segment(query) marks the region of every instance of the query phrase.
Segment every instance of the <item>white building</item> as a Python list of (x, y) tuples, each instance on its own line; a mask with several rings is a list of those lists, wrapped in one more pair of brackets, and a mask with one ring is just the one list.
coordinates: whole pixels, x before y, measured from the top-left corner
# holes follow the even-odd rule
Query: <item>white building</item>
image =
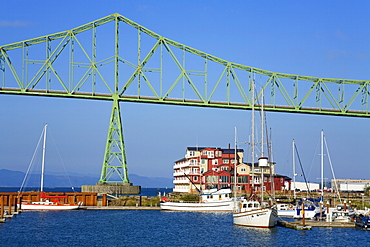
[[(308, 191), (319, 190), (320, 188), (320, 184), (318, 183), (314, 183), (296, 182), (291, 182), (291, 190), (294, 190), (294, 185), (296, 189), (300, 191), (305, 191), (310, 190)], [(287, 181), (284, 187), (289, 188), (289, 184)]]
[(363, 192), (365, 188), (365, 187), (370, 186), (370, 180), (358, 179), (332, 179), (331, 181), (331, 185), (334, 191), (347, 192)]

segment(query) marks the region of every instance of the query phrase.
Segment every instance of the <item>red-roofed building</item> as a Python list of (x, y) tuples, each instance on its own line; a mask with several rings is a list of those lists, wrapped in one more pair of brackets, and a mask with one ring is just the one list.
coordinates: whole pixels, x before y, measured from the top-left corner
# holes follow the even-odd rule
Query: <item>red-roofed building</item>
[(261, 167), (256, 162), (254, 166), (254, 175), (252, 171), (252, 163), (243, 163), (244, 149), (237, 149), (235, 158), (235, 149), (227, 148), (227, 149), (215, 147), (187, 147), (185, 157), (175, 162), (174, 169), (174, 187), (173, 192), (182, 192), (193, 193), (204, 189), (217, 188), (219, 189), (227, 187), (234, 188), (234, 168), (236, 162), (237, 172), (237, 179), (236, 183), (238, 192), (250, 192), (252, 187), (252, 179), (254, 178), (255, 191), (261, 191), (261, 171), (264, 175), (264, 191), (271, 191), (271, 178), (273, 178), (275, 191), (286, 190), (285, 186), (285, 182), (290, 182), (291, 179), (285, 176), (274, 174), (274, 163), (268, 161), (267, 166)]

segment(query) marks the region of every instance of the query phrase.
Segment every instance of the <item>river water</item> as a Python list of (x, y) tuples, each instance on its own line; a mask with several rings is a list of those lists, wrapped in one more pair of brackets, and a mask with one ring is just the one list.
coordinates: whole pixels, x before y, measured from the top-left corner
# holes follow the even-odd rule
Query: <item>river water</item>
[[(370, 232), (362, 231), (350, 228), (314, 228), (305, 231), (279, 227), (268, 229), (260, 229), (236, 226), (232, 224), (232, 213), (178, 212), (171, 212), (156, 210), (79, 210), (75, 211), (66, 211), (52, 212), (42, 211), (38, 212), (26, 211), (9, 219), (4, 223), (0, 223), (0, 246), (111, 246), (182, 246), (186, 247), (199, 246), (351, 246), (355, 245), (362, 246), (370, 246)], [(153, 196), (170, 191), (169, 189), (143, 189), (141, 195)], [(17, 190), (8, 188), (8, 192), (13, 192)]]
[(315, 228), (305, 231), (279, 227), (268, 229), (261, 229), (233, 226), (231, 213), (174, 212), (155, 210), (79, 210), (75, 211), (45, 212), (25, 212), (8, 219), (6, 223), (0, 224), (0, 246), (182, 246), (186, 247), (193, 246), (352, 246), (356, 245), (365, 246), (370, 246), (370, 232), (362, 231), (350, 228)]

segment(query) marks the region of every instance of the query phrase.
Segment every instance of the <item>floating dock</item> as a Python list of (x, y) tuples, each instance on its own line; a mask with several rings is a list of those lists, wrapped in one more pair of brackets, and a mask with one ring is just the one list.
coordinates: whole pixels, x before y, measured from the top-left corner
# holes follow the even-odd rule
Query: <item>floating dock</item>
[(311, 230), (313, 226), (314, 227), (330, 227), (349, 228), (355, 228), (355, 223), (353, 222), (336, 222), (316, 221), (306, 221), (305, 225), (303, 226), (301, 221), (290, 221), (278, 220), (278, 226), (281, 226), (294, 229), (301, 230)]
[(282, 221), (278, 220), (277, 225), (298, 230), (311, 230), (312, 228), (311, 226), (307, 226), (307, 225), (304, 226), (298, 222), (294, 222)]

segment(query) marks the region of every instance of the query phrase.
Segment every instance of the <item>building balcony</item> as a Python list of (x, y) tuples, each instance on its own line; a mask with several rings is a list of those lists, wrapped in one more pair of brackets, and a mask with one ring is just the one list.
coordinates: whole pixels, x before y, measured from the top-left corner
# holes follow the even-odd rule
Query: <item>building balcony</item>
[(187, 179), (183, 179), (185, 180), (173, 180), (173, 184), (190, 184), (190, 181)]
[(185, 176), (185, 174), (188, 175), (201, 175), (201, 173), (199, 172), (192, 172), (182, 171), (180, 172), (175, 172), (173, 173), (173, 177)]
[(189, 162), (185, 162), (187, 163), (175, 164), (173, 167), (173, 169), (180, 169), (186, 167), (199, 167), (199, 164), (198, 163), (194, 164)]

